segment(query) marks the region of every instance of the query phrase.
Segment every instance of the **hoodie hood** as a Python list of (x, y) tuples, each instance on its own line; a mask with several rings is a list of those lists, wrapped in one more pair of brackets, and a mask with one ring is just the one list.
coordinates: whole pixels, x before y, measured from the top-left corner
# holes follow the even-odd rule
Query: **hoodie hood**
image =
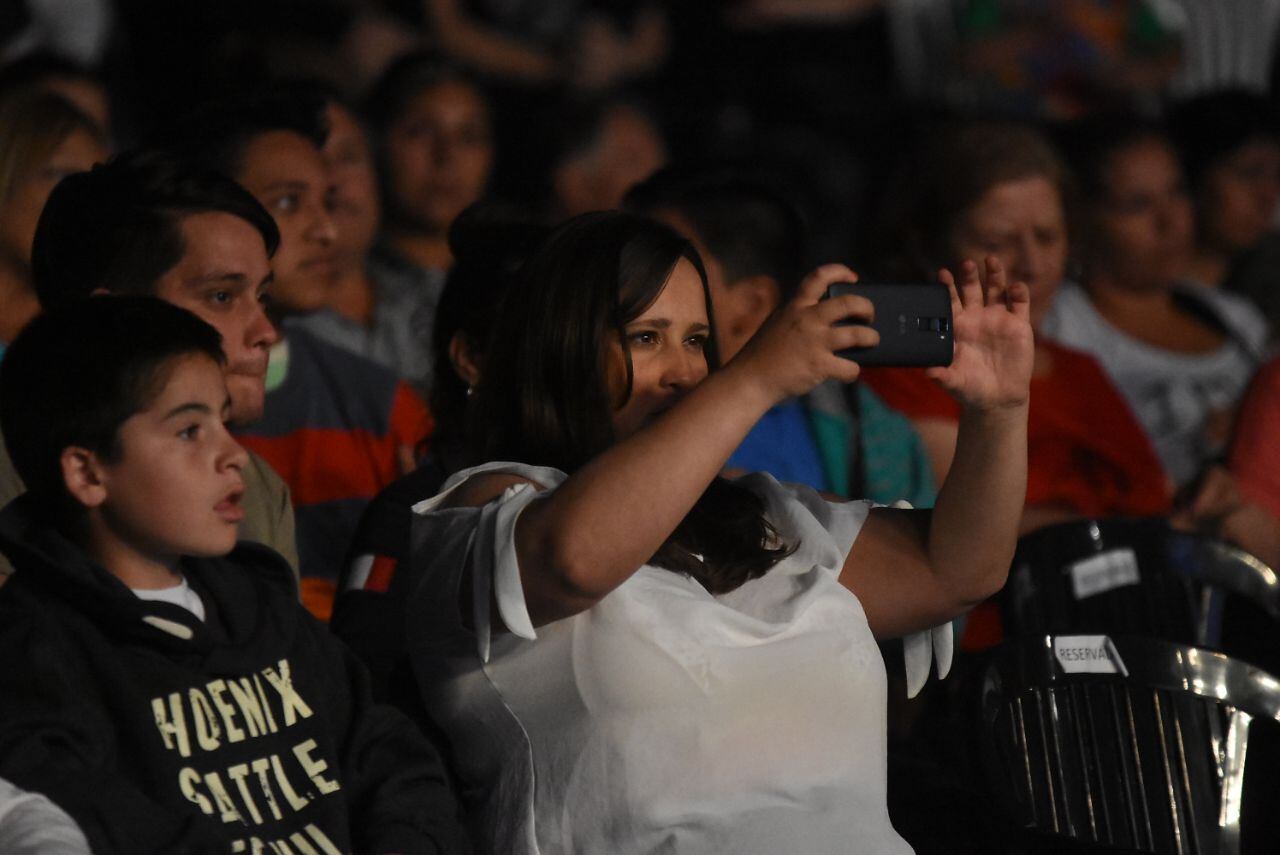
[(18, 596), (24, 587), (38, 588), (43, 596), (61, 599), (112, 638), (146, 644), (178, 657), (195, 657), (214, 667), (213, 659), (227, 659), (226, 665), (234, 669), (242, 657), (256, 661), (255, 649), (274, 648), (292, 636), (296, 628), (296, 589), (291, 570), (283, 558), (266, 547), (242, 541), (228, 556), (207, 559), (183, 558), (181, 572), (206, 603), (206, 621), (170, 602), (141, 600), (124, 584), (34, 511), (34, 503), (24, 494), (0, 510), (0, 549), (14, 566), (14, 575), (2, 591)]

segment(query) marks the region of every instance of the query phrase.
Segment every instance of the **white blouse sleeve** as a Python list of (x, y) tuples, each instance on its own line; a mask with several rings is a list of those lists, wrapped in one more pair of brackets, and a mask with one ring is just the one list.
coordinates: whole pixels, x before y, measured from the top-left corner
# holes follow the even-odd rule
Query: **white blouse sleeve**
[[(515, 527), (520, 514), (540, 493), (540, 488), (553, 489), (565, 480), (566, 475), (558, 470), (512, 463), (492, 463), (458, 472), (446, 482), (438, 495), (414, 506), (413, 511), (424, 518), (419, 524), (430, 525), (437, 536), (432, 538), (435, 555), (431, 559), (456, 562), (464, 567), (472, 585), (473, 622), (479, 656), (485, 663), (489, 659), (493, 622), (489, 604), (496, 603), (499, 618), (509, 632), (521, 638), (535, 640), (537, 635), (527, 610), (515, 547)], [(499, 496), (482, 507), (439, 510), (453, 491), (476, 475), (497, 472), (513, 474), (529, 481), (510, 486)]]

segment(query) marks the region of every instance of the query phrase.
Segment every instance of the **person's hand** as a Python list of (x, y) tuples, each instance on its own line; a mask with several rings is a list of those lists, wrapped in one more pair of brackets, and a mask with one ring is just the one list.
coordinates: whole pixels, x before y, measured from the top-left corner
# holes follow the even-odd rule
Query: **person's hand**
[(1021, 406), (1027, 402), (1034, 355), (1033, 335), (1030, 320), (1030, 294), (1028, 286), (1021, 282), (1008, 283), (1003, 266), (995, 256), (989, 256), (985, 262), (987, 274), (985, 286), (973, 261), (967, 261), (961, 266), (959, 283), (948, 270), (940, 271), (939, 278), (951, 290), (954, 355), (950, 366), (927, 369), (927, 374), (937, 381), (966, 407), (987, 410)]
[(807, 392), (826, 379), (833, 378), (849, 383), (856, 380), (860, 370), (857, 363), (836, 355), (836, 351), (852, 347), (868, 347), (879, 343), (879, 333), (865, 324), (836, 326), (838, 321), (853, 319), (870, 322), (875, 308), (865, 296), (845, 295), (826, 300), (821, 299), (832, 283), (857, 281), (857, 275), (846, 266), (833, 264), (819, 267), (802, 282), (794, 299), (780, 307), (730, 363), (733, 369), (750, 373), (775, 403)]
[(1245, 505), (1233, 476), (1225, 467), (1215, 464), (1205, 469), (1189, 488), (1181, 492), (1175, 499), (1175, 512), (1171, 519), (1171, 525), (1180, 530), (1218, 535), (1225, 520)]

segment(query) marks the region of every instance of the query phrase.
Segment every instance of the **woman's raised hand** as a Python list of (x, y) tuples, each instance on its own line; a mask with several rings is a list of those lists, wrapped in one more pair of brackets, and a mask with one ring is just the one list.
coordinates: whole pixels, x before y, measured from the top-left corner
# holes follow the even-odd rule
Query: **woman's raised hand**
[(977, 264), (968, 260), (962, 265), (958, 284), (949, 271), (941, 270), (938, 276), (951, 292), (953, 322), (954, 356), (950, 366), (927, 369), (927, 373), (968, 408), (995, 409), (1022, 405), (1027, 402), (1034, 355), (1033, 335), (1030, 320), (1030, 291), (1023, 282), (1008, 283), (1003, 266), (995, 256), (985, 259), (986, 275), (985, 287), (979, 275)]
[(826, 379), (835, 378), (847, 383), (856, 380), (860, 370), (856, 363), (836, 355), (837, 351), (852, 347), (868, 347), (879, 343), (879, 333), (865, 324), (836, 326), (837, 321), (848, 320), (872, 321), (874, 309), (872, 303), (863, 296), (848, 295), (822, 300), (827, 288), (834, 283), (857, 281), (856, 273), (842, 265), (832, 264), (819, 267), (805, 278), (793, 299), (780, 307), (730, 363), (731, 368), (750, 372), (770, 400), (777, 402), (806, 393)]

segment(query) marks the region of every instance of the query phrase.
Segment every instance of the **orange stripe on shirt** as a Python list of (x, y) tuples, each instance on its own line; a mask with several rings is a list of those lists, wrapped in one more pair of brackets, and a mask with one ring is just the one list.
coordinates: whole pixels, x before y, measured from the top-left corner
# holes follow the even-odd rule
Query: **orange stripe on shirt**
[(303, 429), (280, 437), (241, 435), (236, 438), (242, 445), (265, 459), (289, 486), (295, 505), (319, 504), (324, 502), (355, 498), (370, 498), (401, 475), (397, 441), (391, 436), (378, 437), (364, 430)]

